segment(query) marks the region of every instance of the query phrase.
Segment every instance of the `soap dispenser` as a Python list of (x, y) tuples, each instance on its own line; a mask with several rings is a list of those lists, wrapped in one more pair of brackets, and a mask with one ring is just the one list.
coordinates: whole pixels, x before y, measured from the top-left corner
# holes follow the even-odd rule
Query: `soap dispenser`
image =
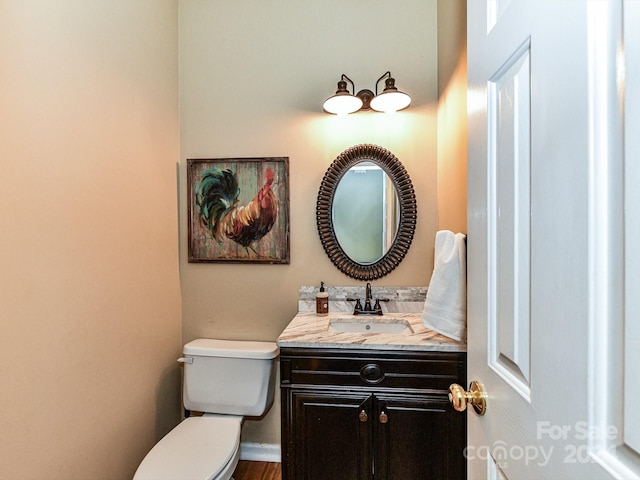
[(316, 295), (316, 314), (319, 316), (327, 316), (329, 309), (329, 294), (325, 290), (324, 286), (324, 282), (321, 282), (320, 288)]

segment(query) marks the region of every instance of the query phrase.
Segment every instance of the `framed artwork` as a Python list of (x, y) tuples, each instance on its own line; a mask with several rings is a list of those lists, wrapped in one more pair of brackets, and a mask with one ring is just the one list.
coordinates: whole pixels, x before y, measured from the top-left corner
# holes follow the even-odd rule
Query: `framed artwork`
[(188, 222), (188, 262), (218, 262), (289, 264), (289, 208), (288, 157), (253, 158), (187, 159)]

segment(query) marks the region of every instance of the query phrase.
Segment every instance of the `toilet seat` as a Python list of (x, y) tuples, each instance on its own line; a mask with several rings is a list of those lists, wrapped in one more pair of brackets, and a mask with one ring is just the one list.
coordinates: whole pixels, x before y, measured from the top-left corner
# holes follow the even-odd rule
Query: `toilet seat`
[(242, 417), (227, 415), (205, 415), (187, 418), (160, 440), (146, 456), (138, 468), (133, 480), (173, 480), (177, 479), (192, 480), (230, 479), (238, 461)]

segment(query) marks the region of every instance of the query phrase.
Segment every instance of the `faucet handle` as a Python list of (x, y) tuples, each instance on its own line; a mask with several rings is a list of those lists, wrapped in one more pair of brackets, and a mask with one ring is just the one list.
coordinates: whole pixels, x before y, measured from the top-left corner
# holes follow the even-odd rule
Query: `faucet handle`
[(380, 302), (387, 302), (391, 301), (387, 298), (377, 298), (373, 309), (379, 315), (383, 315), (381, 307)]
[(362, 305), (360, 299), (354, 298), (346, 298), (346, 300), (352, 302), (356, 302), (354, 306), (354, 315), (358, 315), (359, 313), (363, 311)]

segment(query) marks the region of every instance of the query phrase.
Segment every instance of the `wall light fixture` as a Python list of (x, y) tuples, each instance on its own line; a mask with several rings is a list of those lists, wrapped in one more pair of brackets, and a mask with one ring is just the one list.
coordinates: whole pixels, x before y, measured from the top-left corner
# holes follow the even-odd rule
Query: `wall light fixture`
[[(328, 113), (343, 115), (363, 110), (372, 110), (390, 113), (406, 108), (411, 104), (411, 99), (409, 95), (398, 90), (395, 86), (395, 79), (391, 77), (391, 73), (387, 71), (376, 81), (375, 90), (375, 95), (370, 89), (365, 89), (355, 92), (355, 85), (351, 79), (344, 74), (342, 74), (335, 94), (327, 99), (323, 105), (324, 111)], [(382, 92), (378, 95), (378, 84), (385, 78), (385, 87)], [(347, 88), (347, 81), (352, 85), (352, 93)]]

